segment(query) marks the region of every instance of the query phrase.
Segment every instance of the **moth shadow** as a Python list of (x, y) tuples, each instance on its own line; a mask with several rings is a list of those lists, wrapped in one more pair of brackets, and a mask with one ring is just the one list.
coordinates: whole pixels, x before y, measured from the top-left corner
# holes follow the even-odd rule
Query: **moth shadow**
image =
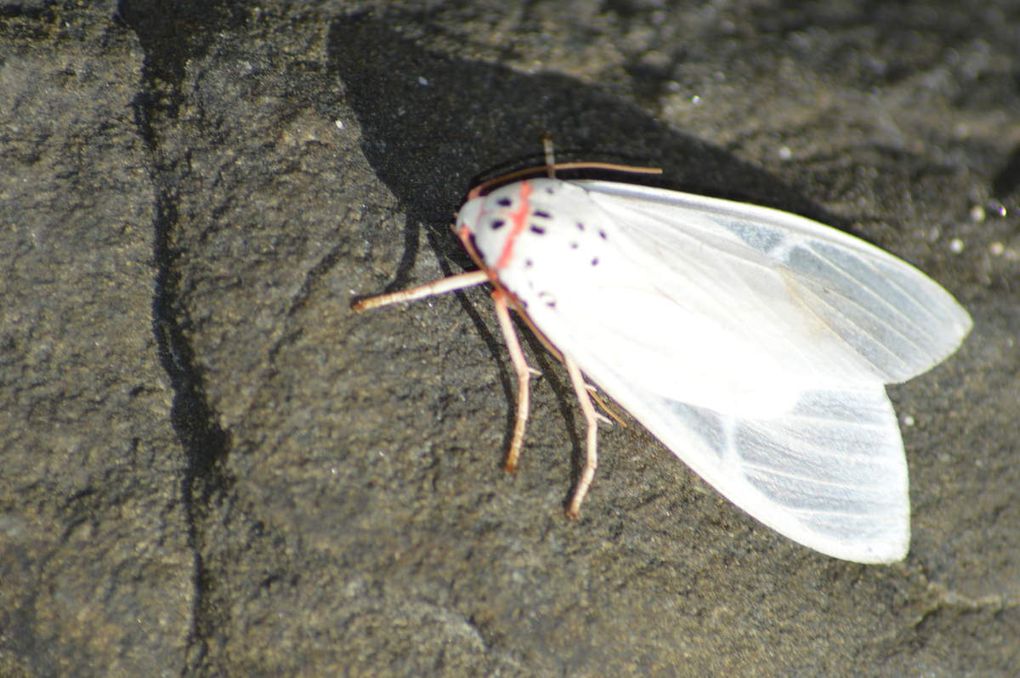
[[(545, 133), (554, 137), (558, 159), (605, 160), (663, 168), (660, 176), (611, 177), (621, 180), (768, 205), (839, 226), (839, 220), (769, 174), (712, 145), (662, 124), (635, 104), (567, 76), (550, 72), (522, 73), (495, 63), (456, 58), (453, 54), (432, 52), (391, 27), (394, 23), (367, 12), (333, 22), (328, 37), (330, 68), (340, 79), (361, 128), (361, 146), (366, 158), (405, 210), (404, 252), (386, 292), (409, 287), (418, 255), (421, 229), (446, 275), (474, 267), (451, 228), (454, 214), (479, 175), (542, 164), (540, 140)], [(508, 401), (505, 444), (512, 434), (516, 393), (503, 342), (462, 291), (457, 293), (459, 302), (500, 367), (500, 379)], [(584, 449), (578, 433), (574, 393), (568, 382), (546, 369), (548, 382), (555, 393), (568, 426), (574, 450), (572, 468), (575, 481), (583, 465)], [(538, 342), (525, 332), (532, 355), (544, 355)], [(547, 368), (553, 360), (541, 357), (538, 364)], [(421, 22), (423, 32), (436, 30)]]

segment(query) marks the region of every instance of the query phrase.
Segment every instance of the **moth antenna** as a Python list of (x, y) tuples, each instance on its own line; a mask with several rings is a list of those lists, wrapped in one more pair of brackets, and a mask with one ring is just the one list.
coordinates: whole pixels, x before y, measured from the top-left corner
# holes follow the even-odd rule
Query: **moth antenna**
[(612, 163), (592, 161), (581, 161), (547, 164), (544, 168), (540, 167), (527, 168), (502, 175), (482, 182), (473, 187), (468, 193), (467, 199), (471, 200), (484, 194), (492, 187), (520, 178), (534, 175), (544, 169), (549, 176), (555, 178), (556, 170), (602, 170), (626, 173), (649, 175), (662, 175), (662, 169), (655, 167), (643, 167)]
[(555, 178), (556, 166), (555, 160), (554, 145), (553, 139), (551, 134), (547, 132), (544, 133), (542, 138), (547, 174), (549, 178)]

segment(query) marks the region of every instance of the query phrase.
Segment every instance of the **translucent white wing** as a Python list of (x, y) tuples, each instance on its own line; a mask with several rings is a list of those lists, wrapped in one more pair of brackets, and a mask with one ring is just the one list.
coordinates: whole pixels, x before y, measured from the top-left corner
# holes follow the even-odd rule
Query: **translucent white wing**
[[(525, 303), (536, 324), (562, 349), (571, 352), (574, 339), (597, 344), (598, 353), (644, 390), (690, 404), (740, 416), (761, 417), (787, 412), (802, 391), (824, 387), (899, 382), (931, 367), (957, 347), (970, 326), (969, 316), (946, 291), (910, 265), (868, 244), (807, 219), (769, 209), (684, 194), (613, 183), (534, 180), (530, 201), (532, 223), (506, 247), (514, 187), (488, 196), (486, 205), (507, 204), (502, 210), (474, 212), (476, 241), (489, 266), (497, 266), (500, 280)], [(560, 325), (571, 337), (558, 337)]]
[[(620, 331), (615, 326), (593, 335), (589, 326), (573, 327), (572, 317), (537, 309), (535, 324), (591, 379), (721, 494), (762, 522), (798, 542), (832, 556), (860, 562), (890, 562), (904, 558), (909, 542), (909, 507), (907, 465), (894, 411), (881, 383), (824, 384), (794, 393), (781, 380), (775, 384), (776, 402), (785, 403), (782, 410), (759, 415), (699, 407), (645, 387), (648, 379), (634, 377), (631, 363), (606, 350), (606, 334)], [(669, 356), (657, 355), (658, 360), (669, 361)]]
[(814, 316), (871, 366), (883, 383), (899, 383), (926, 371), (954, 352), (972, 327), (969, 315), (946, 290), (911, 265), (863, 241), (803, 217), (767, 208), (683, 193), (610, 182), (577, 182), (615, 223), (623, 224), (636, 249), (667, 260), (679, 252), (707, 245), (720, 254), (731, 253), (733, 257), (709, 257), (712, 266), (729, 258), (742, 264), (760, 255), (782, 278), (792, 301), (803, 306), (804, 313)]
[(790, 413), (768, 419), (743, 419), (678, 402), (634, 388), (628, 380), (601, 362), (587, 366), (588, 375), (706, 481), (755, 518), (797, 542), (834, 557), (865, 563), (894, 562), (906, 556), (910, 538), (907, 466), (895, 415), (882, 385), (876, 383), (870, 388), (806, 391)]

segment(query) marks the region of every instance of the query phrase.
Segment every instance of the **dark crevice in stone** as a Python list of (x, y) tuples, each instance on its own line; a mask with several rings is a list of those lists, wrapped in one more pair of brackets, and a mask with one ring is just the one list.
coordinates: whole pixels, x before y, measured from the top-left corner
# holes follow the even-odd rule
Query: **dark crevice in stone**
[(168, 375), (174, 395), (171, 411), (171, 424), (186, 454), (187, 461), (181, 481), (181, 495), (187, 523), (189, 545), (194, 557), (194, 596), (192, 626), (189, 636), (188, 667), (190, 671), (201, 664), (206, 652), (206, 641), (217, 621), (206, 603), (205, 593), (208, 589), (207, 573), (203, 557), (205, 510), (213, 496), (223, 492), (228, 484), (220, 465), (230, 449), (229, 435), (217, 425), (217, 418), (206, 400), (202, 372), (197, 366), (186, 332), (189, 323), (186, 312), (178, 303), (181, 281), (176, 265), (177, 254), (171, 244), (171, 234), (178, 219), (172, 190), (168, 190), (157, 175), (157, 206), (153, 242), (154, 261), (157, 267), (152, 306), (153, 328), (161, 365)]
[[(152, 158), (151, 180), (155, 189), (156, 213), (153, 226), (153, 260), (157, 270), (153, 288), (152, 319), (159, 360), (169, 379), (174, 395), (171, 410), (171, 424), (187, 456), (180, 491), (194, 563), (192, 616), (186, 651), (184, 673), (190, 675), (201, 671), (208, 654), (209, 640), (224, 623), (222, 608), (211, 600), (213, 587), (205, 559), (207, 544), (205, 526), (211, 503), (228, 493), (231, 484), (222, 464), (231, 447), (230, 435), (219, 427), (217, 415), (206, 399), (203, 375), (188, 337), (191, 324), (186, 308), (180, 302), (183, 284), (179, 268), (179, 252), (173, 243), (178, 222), (177, 180), (181, 174), (177, 163), (161, 148), (162, 128), (173, 124), (182, 97), (179, 91), (186, 61), (204, 49), (195, 43), (195, 36), (209, 35), (222, 28), (221, 21), (212, 21), (206, 31), (196, 33), (191, 26), (178, 25), (182, 22), (229, 15), (215, 3), (191, 5), (191, 11), (154, 12), (148, 3), (122, 3), (119, 8), (120, 17), (137, 35), (146, 54), (141, 93), (134, 101), (135, 122)], [(192, 36), (187, 45), (175, 40), (177, 34)]]

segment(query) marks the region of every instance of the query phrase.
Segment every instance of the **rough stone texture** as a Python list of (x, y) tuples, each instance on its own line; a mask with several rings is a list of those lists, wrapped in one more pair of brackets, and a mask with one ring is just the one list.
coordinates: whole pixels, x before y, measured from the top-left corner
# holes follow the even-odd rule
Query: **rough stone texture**
[[(5, 2), (0, 7), (0, 250), (4, 257), (0, 327), (0, 675), (302, 674), (593, 675), (733, 673), (999, 675), (1020, 674), (1020, 425), (1020, 59), (1020, 13), (1004, 0), (968, 9), (957, 3), (722, 2), (683, 6), (649, 0), (507, 2), (161, 3)], [(904, 564), (863, 567), (817, 555), (765, 529), (721, 498), (637, 426), (603, 431), (601, 468), (580, 524), (567, 523), (560, 512), (577, 470), (580, 423), (565, 374), (534, 340), (526, 342), (531, 361), (541, 369), (521, 472), (511, 479), (498, 470), (511, 425), (512, 374), (482, 290), (355, 317), (350, 298), (463, 270), (469, 263), (447, 227), (473, 176), (537, 159), (539, 134), (549, 131), (563, 156), (627, 160), (664, 167), (663, 185), (763, 203), (816, 217), (867, 238), (916, 264), (955, 293), (973, 315), (976, 329), (959, 354), (933, 372), (891, 391), (902, 420), (912, 477), (914, 541)]]
[(193, 618), (195, 556), (188, 543), (189, 529), (181, 493), (185, 454), (172, 427), (170, 387), (153, 333), (154, 268), (152, 246), (155, 211), (151, 156), (139, 132), (133, 105), (142, 87), (142, 51), (135, 36), (102, 17), (31, 7), (6, 14), (0, 73), (0, 246), (4, 262), (0, 285), (0, 415), (2, 470), (0, 477), (0, 675), (180, 674)]

